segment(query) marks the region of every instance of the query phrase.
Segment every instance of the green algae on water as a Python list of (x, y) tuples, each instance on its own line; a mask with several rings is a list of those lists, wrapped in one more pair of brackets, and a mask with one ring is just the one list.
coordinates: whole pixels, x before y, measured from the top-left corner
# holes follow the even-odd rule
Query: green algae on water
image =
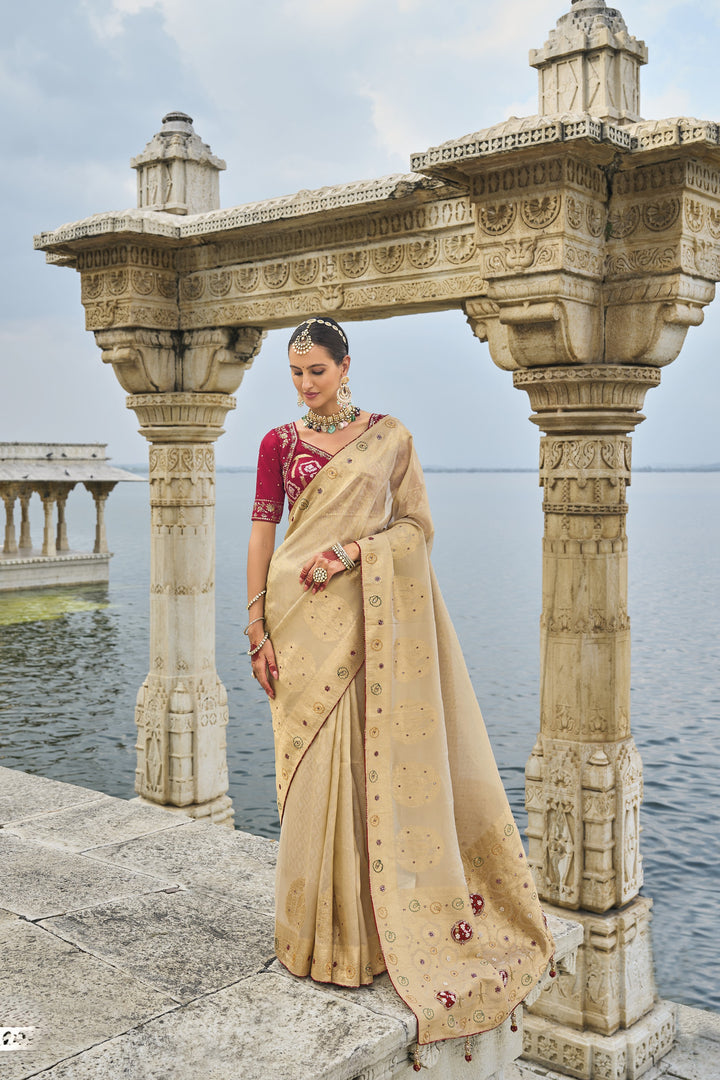
[(26, 590), (4, 594), (0, 594), (0, 626), (7, 626), (38, 621), (51, 620), (71, 614), (106, 609), (109, 605), (106, 590), (102, 590), (99, 596), (97, 589), (84, 591), (63, 589), (43, 589), (41, 590)]

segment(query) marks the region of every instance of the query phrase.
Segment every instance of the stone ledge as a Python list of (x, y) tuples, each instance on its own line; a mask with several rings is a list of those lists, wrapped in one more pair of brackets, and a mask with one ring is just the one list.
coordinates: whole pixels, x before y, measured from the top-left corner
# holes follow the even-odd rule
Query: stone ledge
[[(273, 956), (273, 868), (278, 844), (271, 840), (193, 820), (174, 812), (0, 767), (0, 845), (7, 853), (0, 890), (0, 933), (6, 994), (14, 1003), (10, 1015), (0, 1015), (0, 1026), (27, 1029), (27, 1043), (3, 1058), (3, 1080), (97, 1080), (122, 1076), (151, 1080), (172, 1075), (175, 1080), (281, 1080), (411, 1080), (416, 1020), (383, 975), (367, 988), (347, 990), (292, 977)], [(434, 1080), (489, 1080), (521, 1053), (521, 1031), (510, 1033), (510, 1022), (474, 1040), (472, 1066), (465, 1063), (463, 1038), (421, 1051)], [(581, 927), (552, 918), (557, 963), (571, 963)], [(87, 1001), (78, 1020), (78, 997)]]

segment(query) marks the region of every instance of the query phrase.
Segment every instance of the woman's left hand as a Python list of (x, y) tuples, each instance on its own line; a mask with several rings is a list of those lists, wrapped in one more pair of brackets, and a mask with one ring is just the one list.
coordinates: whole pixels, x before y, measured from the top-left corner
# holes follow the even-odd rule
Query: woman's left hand
[[(335, 574), (345, 571), (345, 566), (332, 550), (328, 550), (315, 555), (304, 564), (300, 573), (300, 583), (305, 589), (312, 588), (314, 594), (321, 591)], [(321, 583), (313, 580), (313, 572), (319, 568), (325, 569), (327, 576), (326, 580)]]

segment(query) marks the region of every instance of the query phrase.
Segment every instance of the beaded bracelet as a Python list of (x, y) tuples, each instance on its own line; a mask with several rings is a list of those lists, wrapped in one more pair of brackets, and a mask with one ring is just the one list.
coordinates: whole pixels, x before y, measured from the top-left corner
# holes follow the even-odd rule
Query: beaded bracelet
[(243, 631), (243, 634), (247, 636), (250, 628), (253, 624), (259, 621), (264, 621), (265, 619), (264, 615), (262, 616), (250, 621)]
[(250, 608), (259, 598), (266, 594), (266, 589), (264, 589), (261, 591), (248, 602), (247, 607), (248, 612)]
[(258, 653), (264, 644), (268, 641), (270, 636), (269, 633), (266, 633), (262, 640), (258, 644), (257, 646), (248, 650), (248, 654), (251, 658)]
[(343, 564), (346, 570), (351, 570), (355, 568), (356, 564), (350, 557), (342, 546), (338, 542), (332, 546), (332, 551)]

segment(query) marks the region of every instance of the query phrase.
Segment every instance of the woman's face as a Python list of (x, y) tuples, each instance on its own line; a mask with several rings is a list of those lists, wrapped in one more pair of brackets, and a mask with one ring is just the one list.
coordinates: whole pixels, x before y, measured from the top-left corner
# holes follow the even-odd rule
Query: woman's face
[(350, 363), (350, 357), (346, 355), (340, 364), (336, 363), (327, 349), (323, 345), (314, 344), (306, 354), (298, 355), (291, 346), (289, 350), (289, 363), (294, 386), (308, 406), (314, 411), (322, 415), (331, 415), (338, 410), (337, 393), (342, 377), (347, 373)]

